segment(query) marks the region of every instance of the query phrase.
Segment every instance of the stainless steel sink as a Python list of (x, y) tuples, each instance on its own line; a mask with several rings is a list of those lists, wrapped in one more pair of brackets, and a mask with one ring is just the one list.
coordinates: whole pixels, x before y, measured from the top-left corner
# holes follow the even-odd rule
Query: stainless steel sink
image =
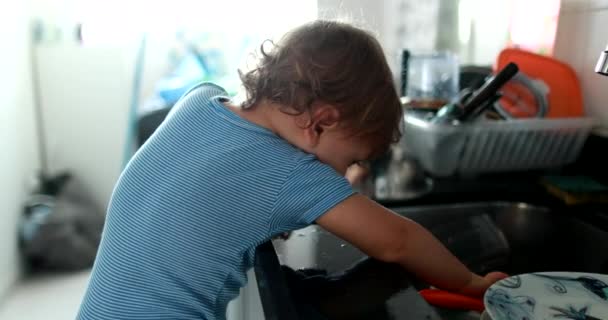
[(494, 270), (501, 270), (512, 274), (541, 271), (557, 270), (608, 273), (608, 232), (574, 217), (572, 213), (565, 213), (524, 203), (496, 202), (464, 203), (459, 204), (390, 208), (396, 212), (418, 222), (430, 230), (456, 255), (475, 271), (481, 273)]
[[(501, 202), (486, 202), (423, 206), (391, 207), (395, 212), (419, 222), (430, 230), (456, 255), (474, 271), (480, 273), (497, 270), (512, 274), (558, 270), (608, 273), (608, 232), (575, 217), (572, 212), (565, 212), (523, 203)], [(415, 319), (414, 311), (421, 315), (429, 310), (426, 304), (420, 304), (420, 298), (408, 294), (426, 286), (398, 265), (382, 263), (366, 257), (362, 252), (318, 226), (312, 226), (295, 232), (288, 241), (276, 240), (273, 247), (269, 243), (265, 252), (277, 253), (273, 260), (261, 260), (260, 265), (268, 262), (277, 269), (257, 267), (258, 279), (263, 279), (269, 275), (284, 274), (288, 279), (286, 287), (274, 288), (275, 295), (264, 296), (265, 309), (278, 308), (297, 309), (312, 306), (327, 319)], [(438, 310), (442, 319), (468, 318), (466, 313), (449, 313), (445, 310)], [(288, 295), (300, 303), (297, 308), (290, 304), (272, 303)], [(265, 281), (260, 283), (260, 291), (262, 295), (272, 286), (277, 286), (278, 282)], [(278, 269), (276, 257), (282, 264), (291, 268)], [(295, 273), (299, 269), (307, 269), (305, 273)], [(288, 315), (284, 319), (294, 319)], [(305, 281), (302, 275), (308, 275)]]

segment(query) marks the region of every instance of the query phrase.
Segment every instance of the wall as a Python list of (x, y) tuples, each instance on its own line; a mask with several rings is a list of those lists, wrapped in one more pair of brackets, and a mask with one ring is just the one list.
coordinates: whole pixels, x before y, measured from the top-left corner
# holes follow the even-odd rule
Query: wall
[(0, 3), (0, 160), (0, 298), (5, 295), (8, 289), (19, 276), (19, 259), (17, 247), (17, 226), (22, 209), (22, 205), (38, 166), (32, 96), (32, 86), (30, 74), (29, 59), (28, 9), (26, 1), (14, 1)]
[(364, 0), (351, 0), (347, 1), (341, 0), (317, 0), (318, 17), (323, 19), (347, 21), (374, 32), (377, 37), (381, 38), (385, 38), (384, 30), (385, 20), (385, 7), (389, 6), (384, 1), (380, 2)]
[(337, 20), (350, 23), (373, 33), (378, 39), (385, 50), (385, 54), (390, 58), (398, 53), (393, 50), (392, 42), (393, 38), (389, 26), (393, 24), (391, 20), (392, 16), (389, 10), (393, 8), (393, 4), (398, 0), (371, 1), (365, 0), (351, 0), (347, 1), (341, 0), (317, 0), (317, 14), (319, 19), (333, 20)]
[(45, 137), (48, 148), (49, 167), (52, 172), (68, 170), (80, 181), (87, 192), (91, 193), (98, 207), (104, 210), (122, 166), (128, 118), (130, 92), (132, 85), (132, 69), (128, 63), (129, 59), (125, 52), (135, 54), (128, 50), (113, 48), (88, 48), (65, 44), (66, 45), (42, 46), (37, 48), (42, 102), (46, 127)]
[(560, 14), (556, 41), (555, 54), (557, 58), (570, 64), (576, 71), (582, 86), (586, 114), (595, 118), (605, 131), (608, 129), (608, 77), (600, 76), (593, 71), (600, 53), (608, 43), (608, 34), (605, 29), (608, 22), (608, 0), (563, 0)]

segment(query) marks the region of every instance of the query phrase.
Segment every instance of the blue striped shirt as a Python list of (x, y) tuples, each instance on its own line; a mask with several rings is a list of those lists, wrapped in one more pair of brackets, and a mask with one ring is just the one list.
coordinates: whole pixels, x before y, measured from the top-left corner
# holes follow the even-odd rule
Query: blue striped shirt
[(237, 296), (240, 288), (246, 284), (246, 271), (252, 267), (256, 246), (277, 234), (307, 226), (334, 206), (352, 195), (353, 191), (346, 179), (311, 155), (303, 152), (268, 130), (242, 118), (222, 104), (228, 99), (223, 88), (211, 84), (201, 84), (186, 94), (174, 108), (167, 118), (127, 165), (116, 186), (111, 199), (101, 243), (86, 293), (78, 315), (78, 319), (224, 319), (228, 302)]

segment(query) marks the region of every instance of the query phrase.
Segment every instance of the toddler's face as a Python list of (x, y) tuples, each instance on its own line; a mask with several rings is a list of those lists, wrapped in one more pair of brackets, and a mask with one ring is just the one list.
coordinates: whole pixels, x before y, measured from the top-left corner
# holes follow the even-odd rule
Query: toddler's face
[(367, 141), (365, 141), (359, 137), (353, 137), (348, 135), (342, 131), (333, 131), (331, 132), (327, 132), (320, 142), (315, 154), (320, 161), (329, 165), (341, 174), (345, 175), (347, 170), (351, 165), (369, 160), (372, 152), (372, 148)]

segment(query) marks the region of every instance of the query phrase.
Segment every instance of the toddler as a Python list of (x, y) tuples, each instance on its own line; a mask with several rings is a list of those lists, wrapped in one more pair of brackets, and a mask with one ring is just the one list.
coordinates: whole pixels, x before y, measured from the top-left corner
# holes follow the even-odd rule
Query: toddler
[(152, 137), (141, 147), (122, 173), (112, 195), (102, 239), (89, 284), (78, 315), (79, 319), (224, 319), (228, 302), (236, 297), (246, 282), (246, 272), (252, 265), (256, 246), (278, 235), (316, 223), (376, 259), (398, 264), (433, 286), (469, 295), (479, 295), (505, 274), (493, 273), (484, 277), (472, 273), (423, 227), (354, 192), (345, 175), (349, 167), (384, 154), (391, 143), (398, 140), (402, 108), (383, 51), (376, 39), (365, 31), (341, 22), (316, 21), (294, 29), (268, 51), (261, 47), (261, 60), (255, 69), (240, 75), (247, 96), (243, 103), (235, 104), (221, 87), (210, 83), (200, 84), (184, 95)]

